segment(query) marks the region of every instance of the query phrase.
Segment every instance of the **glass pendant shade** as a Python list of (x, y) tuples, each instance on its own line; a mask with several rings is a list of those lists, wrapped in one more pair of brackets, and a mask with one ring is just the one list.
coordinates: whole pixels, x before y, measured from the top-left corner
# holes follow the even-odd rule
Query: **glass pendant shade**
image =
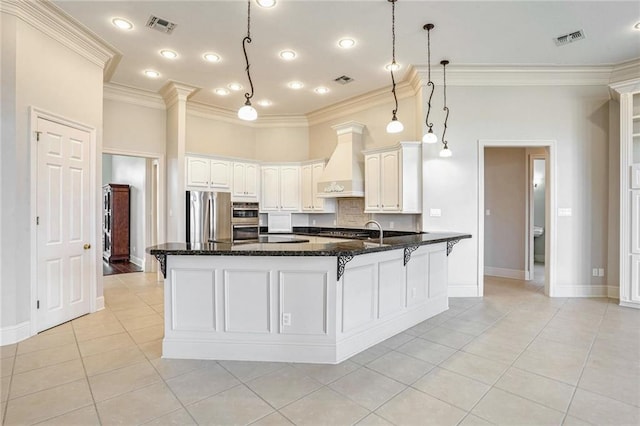
[(240, 108), (238, 112), (238, 118), (247, 121), (253, 121), (257, 119), (258, 115), (256, 109), (252, 107), (250, 103), (249, 103)]
[(399, 133), (403, 131), (404, 127), (402, 123), (395, 117), (393, 117), (391, 121), (387, 124), (386, 131), (387, 133), (391, 133), (391, 134), (395, 133)]
[(452, 151), (445, 145), (445, 147), (440, 151), (439, 156), (444, 158), (453, 156), (452, 155)]
[(429, 128), (429, 132), (425, 133), (422, 139), (422, 142), (426, 144), (434, 144), (436, 143), (438, 139), (436, 134), (430, 129)]

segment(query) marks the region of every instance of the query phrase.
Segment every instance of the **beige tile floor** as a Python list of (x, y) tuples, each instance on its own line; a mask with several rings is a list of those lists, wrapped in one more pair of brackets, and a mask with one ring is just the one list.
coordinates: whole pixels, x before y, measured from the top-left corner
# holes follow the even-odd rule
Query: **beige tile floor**
[(155, 274), (134, 273), (104, 277), (106, 309), (47, 331), (15, 345), (0, 347), (1, 416), (4, 424), (92, 425), (187, 424), (324, 425), (456, 425), (505, 424), (640, 425), (640, 313), (605, 299), (551, 299), (543, 296), (539, 278), (533, 283), (486, 277), (484, 299), (451, 299), (449, 310), (336, 366), (277, 363), (161, 359), (163, 289)]

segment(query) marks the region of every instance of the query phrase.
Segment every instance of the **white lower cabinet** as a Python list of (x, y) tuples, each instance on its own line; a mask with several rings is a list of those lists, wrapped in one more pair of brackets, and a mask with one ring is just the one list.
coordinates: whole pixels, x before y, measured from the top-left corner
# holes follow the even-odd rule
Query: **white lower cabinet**
[(262, 165), (261, 172), (260, 210), (266, 212), (274, 212), (281, 211), (296, 212), (300, 211), (300, 165)]
[(394, 146), (364, 151), (365, 177), (365, 213), (420, 213), (422, 201), (421, 191), (422, 169), (422, 157), (421, 142), (402, 142)]
[[(406, 265), (404, 248), (358, 255), (350, 259), (331, 256), (193, 256), (167, 255), (166, 264), (163, 358), (213, 359), (290, 362), (338, 363), (443, 311), (448, 308), (446, 242), (418, 247), (412, 252)], [(345, 268), (338, 279), (339, 264)]]

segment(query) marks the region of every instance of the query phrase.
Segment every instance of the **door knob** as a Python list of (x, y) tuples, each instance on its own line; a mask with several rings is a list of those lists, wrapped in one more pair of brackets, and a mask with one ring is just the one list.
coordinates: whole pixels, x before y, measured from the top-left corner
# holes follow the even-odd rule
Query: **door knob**
[(88, 244), (84, 244), (83, 248), (85, 249), (83, 250), (87, 250), (91, 248), (91, 245), (87, 243)]

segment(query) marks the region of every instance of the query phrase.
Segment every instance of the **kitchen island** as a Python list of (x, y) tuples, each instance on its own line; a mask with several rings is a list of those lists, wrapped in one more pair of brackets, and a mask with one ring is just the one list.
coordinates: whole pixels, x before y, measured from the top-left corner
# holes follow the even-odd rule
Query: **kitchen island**
[[(148, 248), (148, 252), (158, 259), (165, 277), (163, 358), (178, 358), (327, 363), (338, 363), (373, 345), (448, 309), (447, 286), (447, 257), (454, 244), (471, 235), (456, 233), (425, 233), (389, 236), (380, 243), (376, 238), (355, 240), (325, 239), (307, 231), (306, 235), (294, 235), (277, 242), (249, 242), (242, 244), (223, 242), (203, 244), (168, 243)], [(291, 237), (308, 241), (291, 242)]]

